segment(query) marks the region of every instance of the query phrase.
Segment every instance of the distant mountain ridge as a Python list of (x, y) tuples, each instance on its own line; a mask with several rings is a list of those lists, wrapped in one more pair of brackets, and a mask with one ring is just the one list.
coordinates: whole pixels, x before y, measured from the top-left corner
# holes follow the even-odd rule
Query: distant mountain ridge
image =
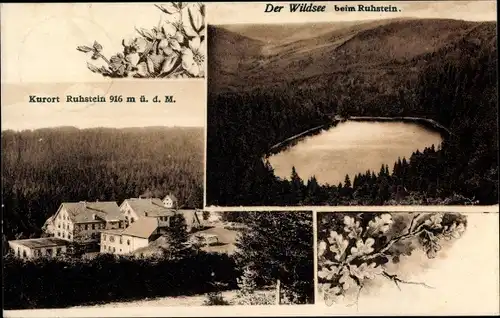
[(475, 46), (488, 46), (492, 49), (496, 49), (496, 22), (474, 22), (446, 19), (392, 19), (361, 22), (347, 22), (279, 25), (235, 25), (209, 26), (209, 83), (211, 91), (236, 91), (291, 84), (298, 85), (319, 85), (318, 81), (322, 82), (335, 80), (340, 75), (349, 73), (353, 78), (361, 78), (365, 81), (391, 83), (402, 76), (409, 77), (415, 75), (420, 66), (440, 58), (440, 54), (446, 54), (447, 58), (461, 54), (465, 44)]

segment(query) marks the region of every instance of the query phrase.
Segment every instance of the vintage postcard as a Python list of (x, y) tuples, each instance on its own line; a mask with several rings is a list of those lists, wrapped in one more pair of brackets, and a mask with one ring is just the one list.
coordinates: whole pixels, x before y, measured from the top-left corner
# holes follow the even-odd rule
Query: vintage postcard
[(496, 4), (492, 1), (378, 2), (259, 3), (213, 4), (208, 15), (208, 56), (207, 159), (206, 206), (309, 206), (342, 205), (498, 205), (497, 38)]
[(261, 2), (67, 3), (1, 4), (1, 131), (3, 314), (7, 317), (285, 316), (499, 314), (498, 127), (496, 1)]

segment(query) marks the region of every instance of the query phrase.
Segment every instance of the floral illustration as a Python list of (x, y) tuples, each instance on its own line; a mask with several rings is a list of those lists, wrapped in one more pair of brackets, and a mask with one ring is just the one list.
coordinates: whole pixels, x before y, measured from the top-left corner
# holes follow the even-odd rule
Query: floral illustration
[(361, 290), (366, 286), (368, 282), (376, 277), (382, 277), (394, 282), (399, 289), (401, 284), (412, 284), (432, 288), (423, 282), (414, 282), (405, 280), (399, 277), (397, 273), (390, 272), (388, 264), (398, 264), (404, 256), (410, 256), (414, 250), (420, 249), (424, 251), (429, 259), (435, 258), (441, 249), (443, 240), (447, 241), (460, 238), (466, 229), (467, 223), (466, 217), (458, 213), (321, 213), (318, 219), (318, 286), (325, 302), (329, 305), (354, 294), (357, 303)]
[(205, 9), (204, 4), (198, 2), (194, 3), (172, 2), (155, 6), (165, 14), (157, 25), (151, 29), (136, 29), (138, 36), (131, 39), (122, 39), (123, 51), (113, 55), (109, 59), (102, 54), (103, 46), (96, 41), (91, 45), (78, 46), (76, 50), (91, 54), (91, 60), (103, 60), (106, 65), (100, 67), (87, 61), (87, 65), (90, 71), (109, 77), (116, 78), (132, 77), (137, 78), (203, 78), (205, 74), (206, 47), (205, 22)]

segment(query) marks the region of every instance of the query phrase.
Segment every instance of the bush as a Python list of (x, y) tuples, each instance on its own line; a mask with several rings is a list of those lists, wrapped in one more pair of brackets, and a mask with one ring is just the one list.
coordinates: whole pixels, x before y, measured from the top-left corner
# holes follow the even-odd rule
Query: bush
[(157, 297), (200, 294), (222, 289), (212, 283), (221, 281), (226, 289), (236, 289), (236, 279), (239, 275), (236, 271), (233, 259), (227, 255), (205, 253), (201, 251), (183, 259), (175, 260), (170, 260), (163, 258), (151, 259), (144, 259), (106, 254), (101, 254), (92, 260), (86, 259), (38, 259), (26, 261), (12, 257), (4, 257), (4, 309), (58, 308), (81, 305)]
[(213, 306), (230, 305), (230, 303), (224, 299), (220, 291), (215, 291), (217, 292), (212, 292), (207, 295), (207, 299), (205, 300), (204, 305), (209, 306)]

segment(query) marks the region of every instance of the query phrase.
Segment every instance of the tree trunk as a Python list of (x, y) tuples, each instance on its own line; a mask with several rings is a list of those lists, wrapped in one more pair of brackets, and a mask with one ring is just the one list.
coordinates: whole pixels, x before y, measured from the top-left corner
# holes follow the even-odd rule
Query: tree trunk
[(275, 296), (276, 305), (280, 305), (281, 301), (281, 292), (280, 279), (277, 279), (276, 284), (276, 298)]

